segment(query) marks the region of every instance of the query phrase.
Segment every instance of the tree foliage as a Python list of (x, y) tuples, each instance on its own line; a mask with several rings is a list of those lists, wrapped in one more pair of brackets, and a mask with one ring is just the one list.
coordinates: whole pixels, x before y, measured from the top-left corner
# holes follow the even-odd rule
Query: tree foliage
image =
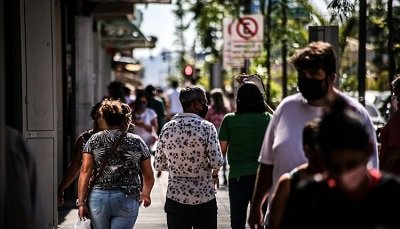
[[(271, 77), (273, 85), (279, 85), (281, 71), (279, 67), (282, 62), (280, 43), (284, 38), (288, 43), (288, 59), (295, 50), (306, 45), (308, 41), (308, 25), (319, 25), (340, 24), (339, 40), (341, 63), (341, 69), (345, 76), (340, 80), (344, 89), (353, 90), (357, 89), (357, 50), (353, 50), (355, 46), (349, 47), (349, 40), (357, 42), (358, 38), (358, 27), (359, 21), (357, 13), (356, 0), (329, 0), (328, 8), (332, 14), (330, 20), (325, 19), (308, 0), (289, 0), (285, 1), (269, 0), (264, 3), (271, 3), (271, 13), (264, 21), (271, 23), (271, 30), (265, 32), (265, 40), (270, 39), (271, 48), (268, 54), (264, 53), (261, 57), (252, 61), (252, 68), (253, 72), (259, 66), (265, 66), (268, 58), (272, 66)], [(186, 12), (177, 11), (177, 16), (181, 16), (185, 13), (191, 13), (192, 17), (187, 24), (182, 24), (176, 28), (184, 31), (192, 22), (195, 26), (198, 42), (204, 52), (211, 53), (215, 60), (220, 60), (222, 53), (222, 22), (225, 17), (238, 17), (248, 10), (250, 0), (176, 0), (177, 4), (188, 5), (182, 9)], [(388, 53), (387, 44), (388, 36), (387, 5), (385, 0), (375, 0), (368, 3), (367, 36), (368, 47), (372, 47), (367, 56), (373, 56), (367, 64), (367, 73), (373, 77), (368, 79), (368, 88), (373, 87), (377, 89), (385, 89), (388, 66), (387, 59)], [(399, 9), (393, 11), (394, 19), (394, 43), (393, 54), (397, 58), (396, 63), (400, 63), (400, 26)], [(289, 65), (288, 90), (289, 94), (296, 91), (296, 75), (293, 69)], [(282, 6), (287, 8), (287, 24), (283, 27), (282, 14)], [(298, 8), (303, 15), (298, 15), (299, 11), (293, 10)]]

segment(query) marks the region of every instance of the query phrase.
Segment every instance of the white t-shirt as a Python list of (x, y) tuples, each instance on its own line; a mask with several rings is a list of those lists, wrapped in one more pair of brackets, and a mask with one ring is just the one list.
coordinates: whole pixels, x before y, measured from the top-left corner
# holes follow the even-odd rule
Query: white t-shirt
[[(147, 108), (146, 108), (144, 112), (140, 114), (134, 113), (133, 116), (134, 114), (136, 120), (142, 120), (144, 124), (149, 125), (151, 125), (151, 122), (152, 120), (157, 118), (157, 114), (156, 113), (153, 109)], [(138, 135), (144, 140), (148, 147), (151, 147), (154, 142), (152, 142), (153, 135), (154, 133), (148, 131), (144, 128), (143, 127), (135, 126), (134, 131), (134, 133)]]
[[(324, 107), (316, 107), (307, 104), (303, 96), (299, 93), (287, 97), (279, 104), (267, 129), (260, 153), (259, 161), (260, 163), (274, 166), (273, 171), (273, 184), (270, 190), (275, 190), (277, 182), (282, 174), (289, 172), (296, 167), (308, 161), (304, 154), (302, 143), (302, 132), (306, 123), (320, 117), (323, 113)], [(370, 165), (375, 168), (378, 168), (378, 154), (375, 130), (368, 114), (364, 107), (357, 101), (350, 97), (340, 92), (339, 93), (364, 119), (367, 124), (368, 122), (368, 130), (375, 147), (375, 151), (370, 160)]]
[(175, 114), (183, 112), (183, 109), (179, 99), (180, 89), (169, 89), (167, 92), (168, 97), (170, 106), (169, 109), (169, 113), (171, 114)]

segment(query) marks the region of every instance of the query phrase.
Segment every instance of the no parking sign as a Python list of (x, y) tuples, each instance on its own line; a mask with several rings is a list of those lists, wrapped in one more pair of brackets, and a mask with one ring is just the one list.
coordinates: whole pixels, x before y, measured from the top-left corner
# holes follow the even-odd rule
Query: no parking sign
[(241, 17), (236, 19), (229, 18), (225, 18), (223, 22), (224, 54), (224, 66), (238, 67), (242, 67), (245, 59), (249, 59), (261, 55), (263, 48), (263, 15), (245, 15)]

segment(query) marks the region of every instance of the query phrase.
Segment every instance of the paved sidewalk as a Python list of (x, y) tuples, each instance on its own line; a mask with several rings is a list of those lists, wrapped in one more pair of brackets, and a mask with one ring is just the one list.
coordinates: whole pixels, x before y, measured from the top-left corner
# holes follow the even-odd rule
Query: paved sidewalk
[[(151, 194), (152, 203), (150, 207), (146, 208), (140, 207), (138, 219), (135, 225), (134, 229), (167, 229), (166, 219), (166, 215), (163, 209), (165, 201), (165, 197), (167, 184), (167, 179), (168, 173), (163, 172), (160, 178), (156, 178), (155, 184)], [(221, 186), (217, 191), (218, 215), (218, 229), (226, 229), (230, 228), (230, 223), (229, 202), (228, 191), (227, 186)], [(78, 211), (74, 205), (73, 201), (68, 201), (63, 208), (59, 209), (59, 223), (58, 228), (63, 229), (73, 229), (75, 224), (78, 219)]]

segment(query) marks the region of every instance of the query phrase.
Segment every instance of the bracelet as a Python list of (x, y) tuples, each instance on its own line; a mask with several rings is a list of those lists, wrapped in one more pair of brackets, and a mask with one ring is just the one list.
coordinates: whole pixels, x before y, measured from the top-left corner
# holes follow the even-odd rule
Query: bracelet
[(76, 206), (78, 207), (82, 206), (86, 206), (86, 201), (84, 201), (80, 202), (79, 199), (76, 199)]

